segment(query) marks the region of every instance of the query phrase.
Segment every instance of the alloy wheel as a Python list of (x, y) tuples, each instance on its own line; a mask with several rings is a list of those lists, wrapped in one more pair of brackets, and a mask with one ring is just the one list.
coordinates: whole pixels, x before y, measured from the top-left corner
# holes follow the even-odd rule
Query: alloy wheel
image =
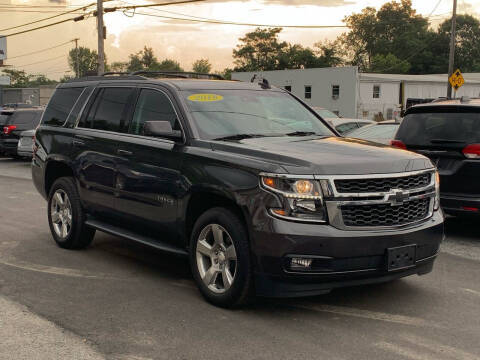
[(235, 247), (231, 237), (227, 231), (221, 226), (217, 224), (209, 224), (201, 231), (197, 240), (196, 253), (197, 266), (201, 278), (204, 284), (213, 292), (220, 294), (228, 291), (234, 282), (237, 268), (237, 257)]
[(55, 232), (57, 236), (63, 239), (67, 238), (70, 233), (72, 226), (72, 206), (70, 201), (65, 191), (61, 189), (57, 189), (54, 194), (51, 203), (50, 213), (52, 224)]

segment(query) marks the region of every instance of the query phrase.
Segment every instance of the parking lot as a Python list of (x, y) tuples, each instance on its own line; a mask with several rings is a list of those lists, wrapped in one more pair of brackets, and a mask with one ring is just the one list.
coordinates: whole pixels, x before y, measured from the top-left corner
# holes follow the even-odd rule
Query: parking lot
[(480, 355), (480, 281), (480, 230), (476, 221), (447, 219), (447, 237), (433, 272), (422, 277), (415, 276), (385, 284), (342, 289), (323, 296), (298, 299), (261, 299), (255, 304), (239, 310), (224, 310), (208, 304), (201, 297), (193, 282), (186, 260), (157, 252), (102, 233), (97, 233), (93, 245), (85, 251), (66, 251), (57, 247), (51, 237), (46, 218), (46, 204), (34, 188), (30, 178), (29, 163), (0, 158), (0, 304), (5, 311), (0, 316), (0, 335), (7, 340), (0, 343), (0, 359), (63, 358), (94, 359), (305, 359), (478, 359)]

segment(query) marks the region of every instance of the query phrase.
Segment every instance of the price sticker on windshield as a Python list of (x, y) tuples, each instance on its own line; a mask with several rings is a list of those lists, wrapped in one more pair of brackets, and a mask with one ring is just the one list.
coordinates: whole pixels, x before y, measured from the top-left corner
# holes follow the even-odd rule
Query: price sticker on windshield
[(193, 94), (189, 96), (188, 95), (188, 100), (198, 102), (212, 102), (219, 101), (223, 100), (223, 96), (217, 94), (199, 93), (197, 94)]

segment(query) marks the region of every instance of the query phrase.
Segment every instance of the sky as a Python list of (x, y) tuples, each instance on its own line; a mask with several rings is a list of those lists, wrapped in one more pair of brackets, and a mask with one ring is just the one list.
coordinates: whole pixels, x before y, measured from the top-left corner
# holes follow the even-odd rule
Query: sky
[[(212, 64), (213, 70), (220, 71), (227, 67), (232, 67), (232, 50), (238, 43), (238, 39), (256, 27), (198, 23), (162, 18), (156, 16), (186, 17), (182, 15), (236, 22), (276, 25), (341, 25), (344, 17), (360, 11), (367, 6), (378, 8), (387, 1), (383, 0), (208, 0), (199, 3), (140, 9), (133, 11), (107, 13), (104, 17), (107, 30), (105, 50), (108, 61), (126, 61), (129, 54), (140, 51), (144, 45), (152, 47), (159, 59), (170, 58), (178, 61), (185, 70), (190, 70), (195, 59), (208, 58)], [(7, 59), (5, 63), (34, 74), (44, 74), (53, 79), (58, 79), (68, 71), (67, 52), (74, 46), (73, 42), (61, 45), (75, 38), (79, 38), (78, 44), (93, 49), (97, 48), (96, 17), (91, 17), (82, 21), (65, 23), (40, 30), (7, 38)], [(66, 15), (33, 25), (9, 30), (5, 29), (59, 14), (93, 2), (95, 0), (0, 0), (0, 34), (7, 34), (75, 16), (79, 14)], [(348, 29), (343, 28), (327, 29), (284, 29), (280, 35), (280, 40), (311, 46), (318, 41), (333, 40)], [(432, 26), (450, 16), (453, 0), (413, 0), (413, 7), (422, 15), (431, 17)], [(480, 0), (458, 0), (458, 13), (467, 13), (480, 17)], [(118, 5), (161, 3), (168, 0), (115, 0), (104, 4), (105, 8)], [(54, 49), (27, 56), (22, 55), (58, 45)]]

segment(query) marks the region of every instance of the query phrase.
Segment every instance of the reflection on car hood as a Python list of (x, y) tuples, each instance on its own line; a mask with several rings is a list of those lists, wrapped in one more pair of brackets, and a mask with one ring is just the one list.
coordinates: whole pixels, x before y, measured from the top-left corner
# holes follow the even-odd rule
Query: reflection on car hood
[(266, 137), (260, 138), (247, 139), (239, 141), (212, 141), (212, 148), (216, 151), (222, 151), (239, 156), (252, 158), (280, 165), (289, 173), (302, 174), (322, 174), (326, 175), (392, 173), (427, 169), (433, 167), (430, 161), (425, 157), (409, 151), (401, 150), (387, 146), (357, 139), (334, 137), (319, 138), (315, 137)]

